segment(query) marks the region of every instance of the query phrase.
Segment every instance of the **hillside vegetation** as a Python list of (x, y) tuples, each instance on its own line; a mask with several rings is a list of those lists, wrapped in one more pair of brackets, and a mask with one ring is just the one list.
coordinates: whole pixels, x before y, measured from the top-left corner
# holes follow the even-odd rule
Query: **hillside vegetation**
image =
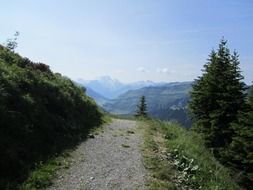
[(22, 182), (27, 175), (29, 171), (33, 168), (35, 163), (46, 160), (55, 154), (75, 144), (83, 138), (90, 128), (101, 124), (102, 120), (102, 115), (93, 100), (88, 97), (83, 93), (83, 89), (78, 87), (69, 79), (58, 74), (54, 74), (47, 65), (40, 63), (32, 63), (28, 58), (24, 58), (0, 45), (0, 148), (1, 152), (0, 163), (0, 189), (15, 189), (15, 184)]
[(233, 179), (230, 176), (229, 171), (216, 160), (214, 156), (205, 146), (204, 142), (199, 134), (181, 127), (177, 124), (158, 120), (145, 120), (141, 122), (141, 130), (143, 130), (145, 143), (144, 146), (144, 166), (151, 171), (151, 176), (148, 181), (149, 189), (159, 190), (176, 189), (181, 189), (185, 190), (189, 189), (216, 190), (233, 190), (240, 189), (235, 183)]

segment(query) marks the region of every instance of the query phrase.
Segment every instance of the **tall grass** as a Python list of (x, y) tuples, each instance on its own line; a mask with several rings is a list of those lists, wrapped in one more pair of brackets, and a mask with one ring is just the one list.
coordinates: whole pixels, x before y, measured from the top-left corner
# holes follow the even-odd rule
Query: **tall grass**
[(149, 132), (150, 137), (146, 137), (146, 142), (153, 138), (158, 134), (164, 139), (166, 150), (166, 159), (169, 160), (167, 163), (172, 168), (176, 168), (177, 172), (171, 175), (170, 179), (174, 179), (174, 183), (180, 186), (186, 186), (193, 189), (216, 190), (234, 190), (239, 189), (233, 181), (229, 175), (229, 171), (216, 160), (211, 152), (206, 149), (202, 140), (199, 135), (189, 130), (184, 129), (177, 124), (167, 122), (163, 122), (158, 120), (150, 120), (145, 122), (146, 124), (146, 130), (151, 131), (157, 131), (155, 132)]

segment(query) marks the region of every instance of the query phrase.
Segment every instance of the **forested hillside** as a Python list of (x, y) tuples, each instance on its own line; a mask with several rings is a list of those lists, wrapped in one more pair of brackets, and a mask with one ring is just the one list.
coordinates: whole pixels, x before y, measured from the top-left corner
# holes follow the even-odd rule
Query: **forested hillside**
[(9, 189), (15, 189), (15, 184), (21, 182), (27, 175), (29, 170), (33, 168), (35, 163), (41, 161), (45, 161), (51, 156), (75, 144), (85, 136), (90, 128), (101, 124), (102, 114), (98, 109), (94, 101), (85, 95), (83, 89), (78, 87), (69, 79), (58, 74), (54, 74), (47, 65), (40, 63), (34, 63), (27, 59), (0, 45), (0, 148), (1, 152), (0, 163), (0, 189), (4, 189), (8, 186)]
[(135, 114), (137, 108), (136, 106), (141, 96), (145, 95), (146, 99), (148, 113), (150, 116), (165, 120), (171, 120), (176, 121), (187, 127), (191, 126), (190, 125), (190, 121), (187, 115), (187, 111), (186, 106), (189, 99), (189, 92), (191, 88), (191, 82), (177, 82), (173, 83), (170, 83), (159, 86), (145, 87), (140, 89), (134, 90), (129, 91), (121, 95), (116, 99), (109, 101), (102, 107), (109, 112), (119, 114), (128, 114), (132, 115)]

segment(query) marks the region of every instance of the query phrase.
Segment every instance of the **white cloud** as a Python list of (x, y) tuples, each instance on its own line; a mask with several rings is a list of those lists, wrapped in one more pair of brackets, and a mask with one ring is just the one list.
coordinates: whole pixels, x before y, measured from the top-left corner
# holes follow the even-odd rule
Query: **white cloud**
[(157, 73), (166, 74), (172, 74), (176, 72), (174, 70), (170, 70), (167, 68), (158, 68), (156, 69)]
[(144, 73), (148, 73), (149, 72), (146, 68), (142, 67), (138, 67), (137, 70), (138, 71)]

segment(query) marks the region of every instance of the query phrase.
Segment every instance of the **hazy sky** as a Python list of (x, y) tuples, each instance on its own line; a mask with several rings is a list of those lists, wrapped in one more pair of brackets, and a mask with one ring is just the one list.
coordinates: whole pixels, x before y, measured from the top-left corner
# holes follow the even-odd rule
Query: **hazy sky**
[(0, 42), (2, 43), (12, 36), (16, 30), (20, 32), (17, 51), (23, 56), (27, 57), (34, 61), (48, 64), (53, 71), (61, 73), (73, 79), (81, 78), (86, 79), (93, 79), (100, 76), (107, 75), (125, 82), (129, 82), (141, 80), (166, 81), (187, 81), (192, 80), (201, 74), (201, 70), (212, 48), (216, 49), (220, 40), (223, 36), (228, 40), (228, 44), (231, 50), (236, 49), (240, 55), (241, 66), (245, 80), (249, 85), (253, 78), (253, 0), (35, 0), (0, 0)]

